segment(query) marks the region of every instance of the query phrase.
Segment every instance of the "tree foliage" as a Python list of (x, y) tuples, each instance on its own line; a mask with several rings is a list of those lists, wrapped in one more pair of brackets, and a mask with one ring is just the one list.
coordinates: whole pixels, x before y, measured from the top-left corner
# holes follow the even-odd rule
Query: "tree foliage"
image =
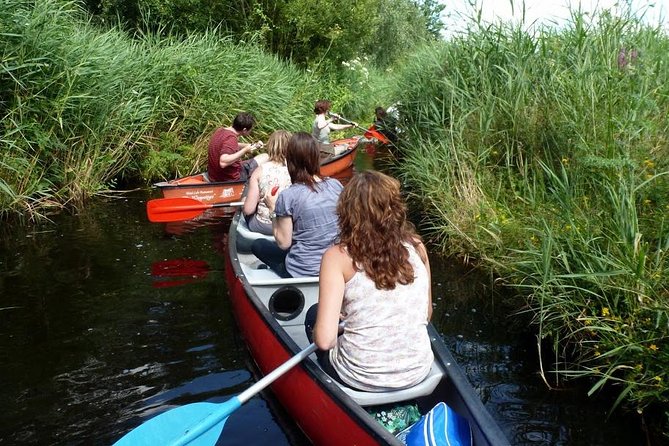
[(439, 16), (443, 8), (436, 0), (181, 0), (84, 0), (88, 8), (100, 22), (121, 22), (128, 31), (156, 31), (184, 35), (216, 28), (226, 35), (245, 40), (253, 38), (263, 43), (267, 49), (283, 58), (305, 66), (319, 65), (323, 61), (338, 63), (365, 54), (382, 66), (387, 66), (423, 40), (439, 37), (442, 26)]

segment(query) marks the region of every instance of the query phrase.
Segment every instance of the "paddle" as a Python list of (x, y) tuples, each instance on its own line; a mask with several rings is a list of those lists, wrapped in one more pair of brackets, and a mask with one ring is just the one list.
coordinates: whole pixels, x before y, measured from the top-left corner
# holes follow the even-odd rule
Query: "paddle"
[(222, 403), (193, 403), (167, 411), (149, 420), (128, 433), (114, 444), (114, 446), (127, 446), (160, 445), (181, 446), (189, 444), (200, 446), (214, 445), (220, 436), (227, 418), (244, 403), (291, 369), (316, 350), (316, 346), (312, 343), (273, 371), (240, 394)]
[(189, 198), (164, 198), (151, 200), (147, 202), (147, 214), (150, 222), (167, 222), (189, 220), (196, 217), (201, 214), (206, 210), (212, 208), (241, 206), (244, 202), (236, 202), (209, 204), (203, 203), (197, 200)]
[(390, 142), (388, 138), (377, 130), (373, 128), (366, 129), (349, 120), (345, 118), (340, 115), (334, 113), (330, 113), (330, 115), (342, 121), (353, 125), (359, 129), (363, 130), (365, 133), (364, 135), (366, 139), (370, 136), (373, 138), (375, 138), (384, 144), (388, 144)]
[(355, 127), (364, 131), (366, 131), (368, 130), (364, 128), (352, 121), (347, 119), (340, 115), (335, 113), (330, 113), (330, 117), (331, 116), (346, 123), (351, 124)]

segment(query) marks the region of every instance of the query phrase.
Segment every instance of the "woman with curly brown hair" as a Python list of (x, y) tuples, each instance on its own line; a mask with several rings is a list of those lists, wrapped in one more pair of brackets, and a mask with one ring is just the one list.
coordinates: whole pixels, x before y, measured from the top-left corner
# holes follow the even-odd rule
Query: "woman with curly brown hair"
[[(337, 206), (340, 233), (337, 244), (327, 250), (321, 262), (319, 300), (313, 338), (320, 350), (319, 360), (325, 371), (348, 386), (367, 391), (383, 391), (410, 387), (422, 381), (429, 373), (433, 359), (427, 328), (432, 309), (429, 262), (425, 248), (406, 215), (406, 206), (400, 194), (399, 181), (376, 171), (367, 171), (355, 175), (345, 187)], [(344, 322), (343, 333), (338, 338), (338, 327), (340, 320)]]

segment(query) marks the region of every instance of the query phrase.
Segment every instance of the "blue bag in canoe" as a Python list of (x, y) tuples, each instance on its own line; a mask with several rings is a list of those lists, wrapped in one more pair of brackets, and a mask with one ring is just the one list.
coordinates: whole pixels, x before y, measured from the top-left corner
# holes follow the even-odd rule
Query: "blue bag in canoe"
[(400, 434), (407, 434), (403, 435), (398, 434), (398, 438), (404, 441), (407, 446), (469, 446), (473, 445), (473, 439), (471, 429), (467, 420), (454, 411), (444, 403), (440, 402), (434, 407), (417, 422)]

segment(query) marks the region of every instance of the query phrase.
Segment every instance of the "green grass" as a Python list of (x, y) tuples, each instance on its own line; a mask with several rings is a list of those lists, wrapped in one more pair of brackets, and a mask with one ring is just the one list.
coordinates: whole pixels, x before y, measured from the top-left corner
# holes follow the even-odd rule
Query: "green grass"
[[(313, 117), (313, 104), (317, 99), (329, 98), (351, 119), (365, 118), (365, 110), (371, 117), (375, 105), (373, 89), (362, 65), (354, 71), (324, 67), (317, 72), (301, 70), (264, 51), (252, 41), (238, 43), (215, 32), (196, 33), (184, 38), (149, 34), (130, 37), (118, 28), (103, 29), (93, 26), (75, 1), (28, 2), (7, 0), (0, 10), (0, 105), (0, 140), (6, 149), (0, 162), (0, 213), (38, 218), (49, 210), (42, 205), (80, 205), (89, 197), (115, 187), (119, 182), (161, 180), (201, 170), (206, 164), (206, 147), (210, 134), (216, 127), (229, 124), (238, 111), (249, 111), (257, 117), (259, 123), (251, 138), (266, 138), (274, 129), (309, 130)], [(11, 173), (20, 168), (20, 176)]]
[[(401, 102), (403, 137), (397, 169), (425, 213), (424, 228), (445, 254), (458, 255), (495, 270), (502, 280), (526, 294), (529, 310), (542, 338), (553, 341), (557, 365), (548, 371), (555, 380), (579, 376), (593, 380), (592, 392), (604, 387), (617, 389), (621, 400), (641, 411), (650, 405), (669, 404), (669, 272), (667, 266), (669, 243), (669, 127), (665, 112), (669, 109), (669, 68), (666, 63), (669, 39), (663, 31), (642, 25), (631, 16), (617, 17), (604, 12), (589, 23), (586, 16), (575, 14), (569, 26), (559, 31), (544, 29), (530, 33), (512, 25), (473, 26), (466, 35), (425, 48), (408, 61), (397, 75), (395, 95)], [(617, 62), (622, 49), (628, 61)]]

